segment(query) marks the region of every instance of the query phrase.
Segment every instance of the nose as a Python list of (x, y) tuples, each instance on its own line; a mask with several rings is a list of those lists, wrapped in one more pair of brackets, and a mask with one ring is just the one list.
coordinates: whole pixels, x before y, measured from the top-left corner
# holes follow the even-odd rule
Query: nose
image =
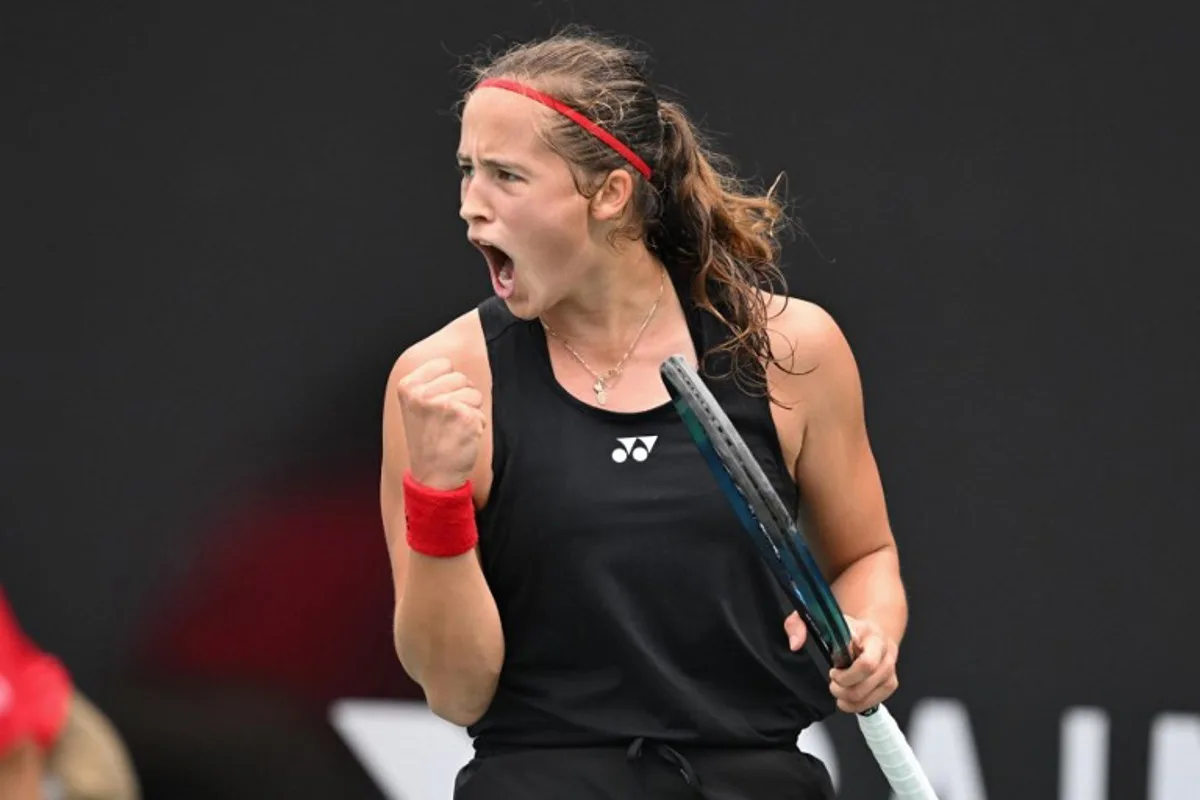
[(460, 217), (468, 223), (486, 222), (491, 220), (492, 213), (483, 191), (476, 181), (471, 178), (465, 178), (462, 185), (460, 200)]

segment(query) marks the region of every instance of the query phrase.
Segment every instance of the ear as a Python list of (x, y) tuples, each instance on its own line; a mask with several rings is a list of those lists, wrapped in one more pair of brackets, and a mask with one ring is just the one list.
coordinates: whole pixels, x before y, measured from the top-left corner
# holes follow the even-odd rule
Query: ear
[(592, 197), (590, 203), (590, 212), (595, 219), (602, 221), (617, 220), (624, 214), (632, 199), (634, 190), (634, 179), (626, 169), (615, 169), (608, 174), (596, 193)]

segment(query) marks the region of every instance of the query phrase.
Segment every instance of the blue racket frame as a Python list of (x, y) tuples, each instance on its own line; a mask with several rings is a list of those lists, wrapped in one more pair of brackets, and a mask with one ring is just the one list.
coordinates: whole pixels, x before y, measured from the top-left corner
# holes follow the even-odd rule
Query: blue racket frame
[(742, 438), (699, 375), (681, 355), (668, 357), (661, 365), (660, 373), (675, 408), (745, 530), (753, 541), (767, 566), (808, 628), (811, 640), (830, 665), (843, 669), (852, 663), (851, 633), (834, 595), (812, 554), (799, 523), (786, 508)]

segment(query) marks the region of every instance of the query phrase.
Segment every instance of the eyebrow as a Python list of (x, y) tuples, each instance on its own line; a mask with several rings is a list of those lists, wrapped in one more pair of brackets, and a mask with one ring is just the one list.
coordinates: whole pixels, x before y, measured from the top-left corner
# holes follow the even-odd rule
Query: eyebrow
[[(485, 167), (514, 172), (524, 172), (524, 168), (511, 162), (506, 162), (490, 158), (484, 158), (479, 160), (479, 164)], [(461, 165), (464, 164), (470, 164), (472, 161), (470, 157), (463, 154), (457, 154), (457, 163)]]

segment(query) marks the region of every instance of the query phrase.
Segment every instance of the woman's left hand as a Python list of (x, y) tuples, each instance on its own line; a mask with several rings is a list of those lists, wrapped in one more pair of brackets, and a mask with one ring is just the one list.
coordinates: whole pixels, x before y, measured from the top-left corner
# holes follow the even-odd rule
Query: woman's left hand
[[(838, 709), (848, 713), (861, 712), (884, 701), (896, 691), (899, 685), (896, 670), (898, 647), (874, 621), (845, 616), (852, 635), (851, 649), (855, 659), (847, 669), (832, 668), (830, 672), (830, 691), (837, 701)], [(797, 613), (793, 613), (784, 620), (791, 650), (798, 650), (807, 638), (807, 629)]]

